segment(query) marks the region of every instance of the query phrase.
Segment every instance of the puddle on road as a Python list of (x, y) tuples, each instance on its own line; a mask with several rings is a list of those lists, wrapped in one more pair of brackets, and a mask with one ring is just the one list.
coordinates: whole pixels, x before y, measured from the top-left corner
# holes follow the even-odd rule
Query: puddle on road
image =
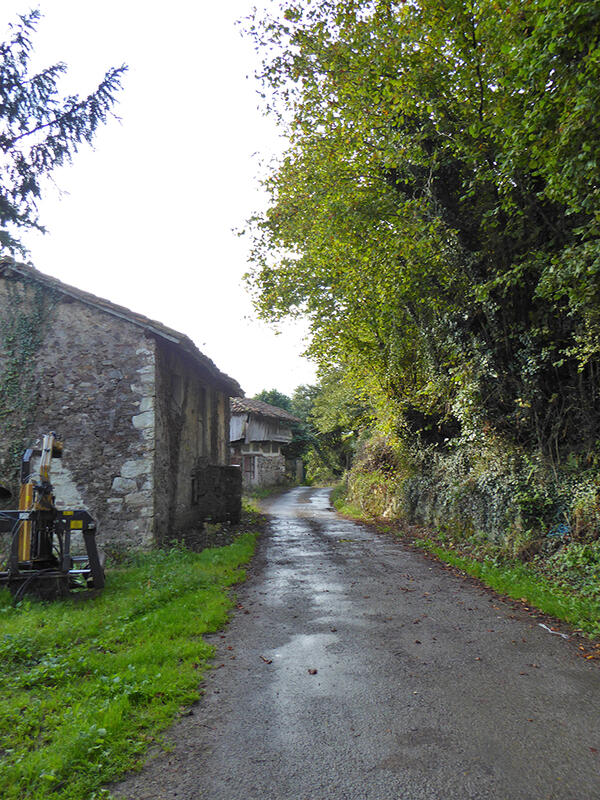
[(296, 489), (280, 498), (274, 506), (271, 524), (272, 535), (269, 547), (269, 565), (266, 570), (266, 577), (270, 604), (274, 606), (287, 601), (292, 593), (296, 593), (300, 602), (313, 604), (320, 615), (330, 608), (333, 617), (346, 609), (349, 599), (347, 595), (350, 587), (347, 582), (340, 582), (340, 566), (363, 558), (362, 549), (374, 541), (372, 532), (361, 528), (357, 523), (336, 519), (329, 510), (329, 489), (310, 490)]
[[(339, 643), (339, 637), (333, 633), (294, 634), (286, 644), (269, 654), (277, 668), (276, 680), (273, 685), (273, 693), (279, 706), (286, 706), (289, 714), (289, 705), (297, 705), (304, 708), (304, 701), (307, 696), (324, 695), (331, 696), (341, 692), (340, 681), (340, 655), (331, 648)], [(308, 671), (314, 669), (318, 670), (314, 675)]]

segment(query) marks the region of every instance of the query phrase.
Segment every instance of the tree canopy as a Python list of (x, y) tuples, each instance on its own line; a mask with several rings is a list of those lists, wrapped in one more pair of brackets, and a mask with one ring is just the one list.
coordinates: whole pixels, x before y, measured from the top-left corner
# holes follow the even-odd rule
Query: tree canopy
[(292, 413), (292, 401), (290, 397), (275, 389), (268, 390), (264, 389), (255, 395), (253, 399), (261, 401), (282, 409)]
[(389, 0), (299, 0), (283, 3), (280, 16), (253, 16), (246, 25), (263, 55), (264, 96), (289, 136), (289, 150), (265, 180), (271, 207), (251, 221), (254, 238), (253, 268), (248, 278), (262, 316), (276, 320), (287, 315), (308, 315), (312, 330), (310, 352), (324, 370), (341, 369), (382, 408), (393, 409), (408, 424), (415, 420), (463, 434), (489, 429), (560, 459), (565, 448), (592, 448), (600, 436), (599, 171), (600, 124), (594, 110), (600, 102), (600, 12), (595, 2), (418, 0), (408, 3)]
[(68, 67), (63, 63), (57, 63), (35, 74), (30, 73), (30, 64), (33, 47), (32, 37), (41, 14), (35, 10), (18, 17), (18, 22), (10, 24), (8, 40), (0, 44), (0, 151), (2, 155), (0, 166), (0, 250), (26, 252), (19, 238), (19, 231), (23, 229), (44, 230), (38, 215), (38, 202), (42, 193), (43, 181), (56, 167), (69, 162), (82, 143), (91, 143), (99, 126), (105, 123), (115, 102), (126, 66), (109, 69), (96, 89), (86, 97), (75, 95), (61, 96), (58, 83)]

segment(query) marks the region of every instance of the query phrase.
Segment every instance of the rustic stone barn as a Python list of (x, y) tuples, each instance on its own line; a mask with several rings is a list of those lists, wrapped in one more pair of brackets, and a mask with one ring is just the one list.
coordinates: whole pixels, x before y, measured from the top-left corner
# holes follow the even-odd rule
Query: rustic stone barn
[(98, 522), (99, 543), (123, 547), (148, 547), (181, 538), (191, 541), (207, 519), (218, 521), (239, 516), (241, 484), (240, 469), (229, 466), (229, 397), (242, 394), (238, 383), (223, 373), (187, 337), (159, 323), (63, 283), (32, 268), (5, 258), (0, 264), (0, 483), (17, 490), (19, 461), (24, 446), (30, 446), (45, 432), (53, 431), (64, 443), (63, 459), (53, 461), (52, 476), (58, 505), (86, 508)]
[[(258, 400), (236, 397), (231, 400), (230, 440), (231, 444), (231, 463), (242, 467), (243, 483), (244, 487), (266, 487), (284, 483), (286, 479), (286, 458), (282, 451), (293, 439), (292, 425), (301, 421), (297, 417), (282, 409)], [(294, 462), (294, 473), (297, 466)]]

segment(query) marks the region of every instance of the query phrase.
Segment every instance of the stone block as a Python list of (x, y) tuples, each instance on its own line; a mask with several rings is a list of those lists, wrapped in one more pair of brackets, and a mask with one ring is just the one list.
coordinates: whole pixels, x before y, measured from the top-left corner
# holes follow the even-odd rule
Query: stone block
[(153, 411), (146, 411), (132, 417), (132, 423), (136, 429), (145, 429), (154, 428), (155, 418)]
[(147, 475), (151, 470), (151, 464), (149, 460), (143, 459), (139, 459), (137, 460), (129, 460), (125, 462), (121, 468), (121, 476), (125, 478), (136, 478), (142, 475)]
[(140, 509), (144, 507), (151, 507), (151, 499), (148, 492), (142, 491), (135, 492), (125, 495), (124, 500), (125, 504), (130, 507)]
[(155, 407), (155, 397), (153, 393), (152, 395), (148, 395), (143, 397), (140, 401), (140, 409), (139, 407), (140, 413), (148, 411), (153, 411)]
[(152, 388), (155, 384), (155, 377), (154, 370), (152, 367), (152, 372), (147, 372), (137, 371), (138, 379), (141, 383), (144, 386), (152, 385)]
[(135, 491), (137, 488), (137, 484), (136, 480), (128, 478), (124, 478), (120, 476), (115, 477), (112, 483), (112, 490), (116, 492), (126, 493)]

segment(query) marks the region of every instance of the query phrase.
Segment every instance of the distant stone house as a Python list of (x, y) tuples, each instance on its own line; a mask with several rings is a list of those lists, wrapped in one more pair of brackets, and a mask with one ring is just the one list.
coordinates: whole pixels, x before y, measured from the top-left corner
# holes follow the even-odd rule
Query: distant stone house
[(99, 543), (130, 547), (148, 547), (175, 539), (192, 539), (207, 519), (235, 518), (239, 513), (241, 482), (238, 468), (229, 467), (229, 398), (243, 393), (236, 381), (224, 374), (187, 337), (159, 323), (63, 283), (30, 267), (0, 258), (0, 483), (16, 490), (18, 459), (24, 445), (30, 445), (45, 432), (53, 431), (64, 443), (63, 459), (53, 461), (51, 476), (58, 504), (86, 508), (97, 521)]
[[(293, 438), (292, 425), (301, 421), (297, 417), (282, 409), (258, 400), (236, 397), (231, 399), (230, 439), (231, 445), (231, 463), (241, 466), (244, 487), (266, 487), (284, 483), (286, 479), (286, 459), (282, 450)], [(293, 466), (295, 478), (296, 462)]]

